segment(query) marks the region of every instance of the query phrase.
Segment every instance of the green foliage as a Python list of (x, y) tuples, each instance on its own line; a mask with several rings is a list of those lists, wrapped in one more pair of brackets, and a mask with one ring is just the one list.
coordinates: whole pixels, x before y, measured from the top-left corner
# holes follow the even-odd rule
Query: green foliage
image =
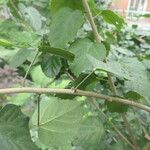
[(122, 30), (121, 29), (125, 23), (123, 19), (115, 13), (113, 11), (109, 10), (103, 10), (101, 13), (102, 16), (105, 21), (111, 24), (115, 25), (118, 30)]
[[(58, 147), (64, 146), (72, 143), (71, 142), (71, 141), (76, 133), (78, 128), (79, 128), (83, 113), (83, 108), (82, 108), (80, 103), (76, 101), (62, 100), (52, 97), (51, 97), (46, 101), (42, 101), (41, 104), (40, 111), (40, 115), (39, 113), (40, 119), (38, 129), (38, 134), (39, 138), (43, 144), (44, 143), (46, 146), (53, 147), (51, 146)], [(37, 110), (32, 117), (32, 121), (35, 126), (37, 125)]]
[(70, 46), (69, 51), (73, 53), (74, 53), (75, 57), (74, 61), (70, 63), (70, 67), (74, 74), (78, 76), (81, 73), (88, 70), (92, 70), (92, 66), (88, 58), (88, 54), (89, 55), (99, 60), (104, 60), (106, 55), (106, 50), (104, 45), (102, 44), (98, 44), (100, 43), (93, 42), (88, 39), (81, 39), (76, 41)]
[(52, 16), (52, 23), (50, 27), (49, 40), (52, 47), (63, 48), (65, 48), (68, 43), (73, 41), (76, 36), (77, 32), (83, 23), (83, 14), (78, 10), (73, 10), (69, 8), (63, 8), (59, 10), (58, 11), (58, 12)]
[(57, 76), (61, 69), (61, 61), (59, 57), (53, 56), (49, 54), (44, 54), (43, 56), (42, 54), (41, 67), (44, 73), (47, 77), (52, 77), (53, 79), (56, 75)]
[(7, 4), (9, 7), (10, 9), (11, 7), (10, 11), (16, 18), (20, 18), (21, 16), (20, 11), (19, 13), (18, 8), (19, 0), (9, 0)]
[(74, 58), (74, 54), (65, 50), (59, 48), (55, 48), (48, 45), (40, 45), (39, 47), (39, 51), (42, 51), (44, 53), (48, 53), (60, 56), (69, 60), (73, 60)]
[(28, 56), (30, 55), (31, 51), (30, 49), (20, 49), (13, 57), (10, 62), (10, 65), (13, 67), (17, 67), (24, 63), (26, 61)]
[(27, 15), (27, 19), (28, 19), (30, 24), (33, 28), (34, 29), (37, 31), (41, 30), (42, 26), (42, 17), (40, 13), (33, 7), (29, 7), (27, 8), (26, 8), (24, 13)]
[(89, 150), (93, 149), (97, 149), (98, 146), (101, 140), (101, 138), (104, 133), (103, 125), (101, 123), (98, 119), (99, 118), (94, 117), (90, 116), (92, 117), (85, 118), (83, 119), (81, 127), (79, 128), (77, 136), (75, 142), (74, 140), (74, 145), (81, 147), (84, 149)]
[(83, 9), (82, 4), (82, 0), (77, 0), (79, 1), (75, 0), (52, 0), (50, 7), (51, 12), (53, 13), (57, 13), (58, 10), (64, 7), (68, 7), (74, 10), (78, 9), (81, 10)]
[(128, 106), (124, 104), (116, 103), (118, 102), (113, 102), (105, 101), (105, 103), (107, 107), (107, 109), (111, 112), (115, 112), (120, 113), (127, 112)]
[[(0, 21), (0, 88), (7, 87), (21, 87), (22, 79), (28, 71), (26, 82), (26, 86), (30, 87), (57, 88), (72, 89), (72, 94), (40, 94), (23, 93), (8, 95), (0, 95), (0, 149), (15, 150), (37, 149), (36, 145), (42, 150), (96, 150), (123, 149), (123, 145), (126, 149), (130, 149), (129, 145), (124, 142), (112, 128), (112, 122), (118, 129), (128, 140), (132, 142), (129, 133), (125, 130), (123, 121), (120, 117), (119, 113), (126, 112), (128, 121), (141, 148), (145, 147), (147, 140), (145, 135), (145, 131), (150, 132), (149, 126), (150, 122), (149, 114), (138, 109), (134, 109), (134, 114), (127, 104), (105, 101), (91, 97), (77, 96), (75, 92), (81, 90), (95, 92), (106, 96), (110, 96), (114, 95), (110, 86), (110, 79), (107, 73), (111, 75), (117, 92), (116, 96), (149, 106), (150, 104), (150, 82), (149, 78), (150, 74), (150, 39), (149, 32), (139, 30), (137, 25), (128, 28), (123, 18), (114, 12), (106, 8), (107, 2), (88, 0), (89, 5), (98, 31), (103, 40), (100, 44), (95, 40), (88, 16), (84, 9), (82, 0), (6, 0), (8, 1), (0, 0), (0, 6)], [(147, 13), (138, 17), (150, 17)], [(21, 110), (26, 114), (28, 114), (29, 118), (22, 114)], [(92, 102), (94, 99), (97, 103), (96, 107)], [(37, 98), (39, 107), (37, 109)], [(28, 125), (30, 118), (30, 127)], [(142, 122), (137, 122), (138, 119)], [(76, 86), (78, 90), (75, 90)]]
[(5, 48), (10, 47), (12, 46), (12, 43), (9, 41), (4, 39), (0, 39), (0, 46), (7, 47)]
[(31, 77), (34, 83), (41, 86), (45, 86), (50, 80), (43, 72), (41, 68), (41, 66), (38, 66), (34, 67), (31, 71)]
[(147, 18), (150, 18), (150, 14), (145, 14), (143, 15), (140, 16)]
[(17, 106), (9, 104), (10, 105), (7, 105), (0, 110), (0, 144), (1, 142), (0, 149), (3, 150), (27, 150), (25, 149), (32, 150), (37, 150), (36, 146), (33, 143), (30, 136), (28, 122), (29, 124), (29, 118), (24, 115), (21, 111), (19, 107), (20, 106)]

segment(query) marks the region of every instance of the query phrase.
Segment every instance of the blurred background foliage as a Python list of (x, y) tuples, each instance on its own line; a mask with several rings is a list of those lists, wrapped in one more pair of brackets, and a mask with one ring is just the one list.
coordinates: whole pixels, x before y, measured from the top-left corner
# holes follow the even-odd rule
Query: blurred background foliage
[[(41, 43), (49, 47), (49, 34), (52, 30), (52, 17), (60, 6), (58, 5), (54, 5), (52, 1), (48, 0), (1, 0), (0, 3), (0, 88), (13, 87), (20, 87), (30, 64), (37, 53), (38, 47)], [(112, 64), (116, 61), (120, 61), (119, 64), (126, 62), (128, 68), (131, 73), (130, 75), (135, 77), (132, 83), (124, 79), (124, 75), (120, 74), (114, 77), (115, 84), (119, 96), (140, 101), (147, 105), (150, 105), (149, 89), (150, 89), (149, 79), (150, 75), (150, 31), (140, 31), (137, 25), (128, 26), (125, 20), (108, 9), (112, 1), (95, 0), (97, 1), (89, 0), (89, 3), (96, 22), (97, 24), (100, 35), (104, 38), (103, 43), (107, 51), (107, 59)], [(75, 138), (70, 145), (65, 143), (64, 150), (70, 149), (77, 150), (121, 150), (123, 146), (129, 150), (130, 148), (120, 140), (108, 122), (113, 121), (120, 130), (130, 139), (129, 135), (125, 129), (123, 121), (120, 117), (117, 112), (124, 110), (121, 105), (117, 106), (110, 105), (98, 99), (96, 105), (100, 106), (101, 111), (109, 116), (107, 119), (94, 108), (92, 104), (85, 101), (86, 97), (76, 97), (77, 101), (84, 102), (83, 104), (85, 108), (85, 116), (92, 117), (90, 121), (86, 119), (82, 122), (94, 129), (93, 132), (83, 126), (78, 132), (77, 139)], [(80, 83), (85, 76), (89, 74), (89, 69), (81, 73), (80, 70), (73, 71), (68, 67), (72, 65), (67, 62), (67, 60), (54, 53), (46, 54), (44, 52), (40, 52), (35, 60), (26, 80), (26, 85), (31, 87), (68, 88), (74, 87)], [(143, 131), (143, 128), (147, 130), (150, 134), (150, 119), (149, 114), (141, 110), (135, 109), (136, 115), (131, 107), (127, 112), (125, 108), (129, 121), (139, 144), (142, 148), (146, 147), (150, 137), (145, 137), (147, 133)], [(0, 95), (0, 105), (2, 106), (9, 103), (21, 106), (23, 113), (30, 117), (32, 116), (37, 104), (37, 95), (33, 94), (16, 94), (7, 96)], [(89, 78), (89, 79), (79, 86), (80, 89), (100, 92), (104, 94), (111, 95), (108, 83), (106, 72), (97, 70)], [(94, 40), (89, 23), (85, 22), (82, 27), (78, 30), (77, 35), (74, 39), (87, 38), (90, 39), (84, 42), (94, 41)], [(31, 128), (32, 140), (43, 150), (47, 150), (60, 149), (53, 147), (51, 149), (51, 145), (47, 144), (46, 137), (41, 140), (38, 139), (35, 131)], [(73, 99), (74, 97), (66, 95), (55, 95), (56, 97), (64, 99)], [(54, 99), (52, 95), (40, 96), (45, 101), (50, 98)], [(110, 66), (113, 74), (117, 71), (115, 67)], [(82, 6), (77, 4), (78, 9), (83, 10)], [(67, 46), (72, 44), (75, 40), (68, 42)], [(73, 6), (66, 2), (66, 4), (73, 9)], [(98, 118), (100, 116), (100, 122), (96, 119), (94, 117)], [(43, 101), (42, 107), (46, 106)], [(53, 143), (52, 145), (56, 145), (59, 143)], [(85, 130), (86, 134), (81, 132)], [(80, 73), (76, 76), (77, 71)], [(52, 101), (50, 105), (54, 105)], [(62, 17), (62, 24), (64, 23)], [(115, 109), (114, 113), (111, 112)], [(116, 25), (116, 19), (118, 22)], [(63, 138), (59, 137), (63, 141)]]

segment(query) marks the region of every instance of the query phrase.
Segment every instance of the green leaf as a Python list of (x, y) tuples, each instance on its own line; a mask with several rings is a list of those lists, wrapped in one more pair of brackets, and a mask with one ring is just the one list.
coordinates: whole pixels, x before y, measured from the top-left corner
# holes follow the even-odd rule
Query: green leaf
[(99, 11), (96, 4), (94, 0), (88, 0), (88, 3), (92, 12), (92, 13), (95, 17), (99, 12)]
[(57, 12), (58, 10), (64, 7), (68, 7), (74, 10), (77, 9), (82, 10), (83, 8), (82, 4), (82, 0), (52, 0), (50, 7), (50, 9), (53, 14)]
[(29, 122), (29, 118), (27, 117), (21, 112), (20, 107), (14, 105), (8, 104), (10, 105), (7, 105), (0, 110), (0, 149), (3, 150), (37, 150), (36, 146), (34, 144), (31, 139), (29, 129), (29, 125), (28, 127)]
[[(82, 82), (80, 81), (84, 81), (82, 80), (90, 74), (87, 73), (81, 73), (78, 78), (74, 81), (69, 83), (65, 88), (65, 89), (69, 89), (74, 88), (77, 86), (78, 86), (78, 89), (84, 90), (87, 89), (88, 86), (95, 82), (96, 82), (96, 76), (93, 72), (87, 79), (88, 80), (86, 80), (79, 86), (78, 85)], [(72, 99), (76, 97), (76, 95), (68, 94), (56, 94), (55, 96), (60, 98), (63, 99)]]
[[(149, 100), (150, 98), (150, 91), (149, 93), (150, 85), (150, 81), (148, 76), (146, 76), (146, 71), (144, 72), (142, 72), (138, 75), (142, 75), (138, 77), (137, 75), (135, 79), (134, 77), (134, 80), (126, 81), (125, 84), (126, 91), (132, 91), (136, 92), (146, 99)], [(140, 69), (138, 65), (135, 67), (139, 68), (139, 71)]]
[(8, 97), (7, 100), (11, 102), (12, 104), (16, 105), (21, 106), (27, 102), (27, 101), (31, 99), (32, 94), (30, 93), (20, 93), (12, 97)]
[(128, 106), (129, 105), (119, 103), (117, 102), (113, 102), (105, 101), (106, 106), (107, 104), (107, 109), (111, 112), (115, 112), (120, 113), (127, 112)]
[(133, 73), (128, 70), (128, 66), (125, 66), (127, 65), (121, 62), (123, 61), (112, 61), (105, 63), (101, 61), (98, 61), (100, 60), (93, 58), (95, 57), (89, 56), (88, 57), (88, 58), (91, 63), (92, 65), (93, 63), (93, 67), (98, 70), (102, 70), (108, 72), (109, 72), (116, 75), (120, 77), (124, 77), (126, 79), (131, 80), (133, 76), (130, 74)]
[(75, 144), (77, 146), (81, 146), (84, 150), (88, 150), (97, 149), (97, 145), (100, 143), (102, 135), (103, 135), (104, 131), (103, 125), (102, 124), (99, 120), (98, 118), (94, 117), (89, 117), (84, 119), (76, 137), (73, 144)]
[(10, 38), (14, 40), (11, 40), (16, 44), (16, 48), (17, 46), (20, 47), (28, 47), (35, 44), (34, 43), (37, 39), (38, 41), (37, 37), (38, 36), (34, 34), (36, 33), (24, 31), (22, 32), (16, 32), (16, 33), (11, 35)]
[(41, 67), (44, 73), (47, 77), (49, 77), (53, 78), (57, 76), (61, 69), (61, 61), (59, 57), (50, 55), (51, 54), (45, 54), (43, 55), (42, 56)]
[(70, 67), (72, 70), (74, 74), (78, 76), (81, 73), (85, 71), (93, 69), (92, 65), (89, 59), (88, 60), (88, 55), (89, 55), (99, 60), (104, 60), (106, 55), (106, 50), (103, 44), (93, 42), (88, 39), (81, 39), (76, 41), (70, 46), (69, 51), (73, 53), (74, 53), (75, 57), (74, 61), (71, 64), (70, 62)]
[(26, 10), (26, 15), (28, 15), (28, 19), (30, 23), (31, 26), (37, 31), (41, 30), (42, 26), (42, 19), (41, 21), (42, 16), (41, 15), (38, 11), (38, 10), (33, 7), (27, 7)]
[[(81, 73), (78, 78), (74, 81), (72, 86), (74, 87), (78, 86), (78, 87), (78, 89), (85, 90), (88, 86), (89, 85), (97, 81), (96, 77), (98, 77), (93, 73), (87, 78), (87, 80), (86, 80), (81, 84), (79, 83), (82, 83), (80, 82), (84, 80), (82, 79), (84, 79), (90, 74), (86, 73)], [(80, 86), (77, 85), (79, 85), (80, 84)]]
[(52, 23), (50, 27), (49, 40), (52, 47), (63, 48), (65, 48), (68, 43), (69, 42), (73, 41), (76, 36), (78, 29), (80, 28), (84, 21), (82, 12), (78, 10), (73, 10), (69, 8), (63, 8), (58, 11), (58, 12), (53, 15), (52, 19)]
[(14, 45), (9, 41), (5, 39), (0, 39), (0, 46), (6, 47), (10, 47)]
[(55, 48), (50, 46), (45, 45), (41, 45), (40, 47), (39, 45), (39, 51), (42, 51), (44, 53), (49, 53), (60, 56), (71, 61), (74, 59), (74, 54), (65, 50), (59, 48)]
[(150, 81), (148, 77), (148, 74), (146, 68), (142, 62), (141, 62), (136, 58), (125, 57), (121, 59), (118, 61), (112, 61), (105, 63), (94, 58), (95, 57), (89, 56), (88, 57), (88, 58), (91, 63), (95, 69), (107, 71), (106, 72), (114, 73), (112, 74), (116, 75), (120, 77), (123, 77), (128, 80), (125, 81), (125, 86), (126, 92), (131, 91), (132, 91), (136, 92), (142, 96), (147, 99), (149, 99), (150, 95), (149, 88), (150, 90)]
[[(80, 126), (80, 122), (82, 118), (82, 113), (83, 111), (80, 103), (76, 101), (64, 100), (60, 100), (54, 97), (50, 97), (48, 100), (44, 101), (41, 102), (40, 113), (40, 124), (38, 127), (38, 134), (40, 141), (44, 144), (49, 147), (59, 147), (64, 146), (70, 144), (73, 137), (76, 133), (78, 129)], [(37, 125), (37, 111), (36, 111), (33, 116), (32, 119), (33, 124), (36, 125)]]
[(110, 10), (103, 10), (101, 14), (104, 20), (108, 23), (115, 25), (118, 30), (122, 30), (121, 29), (125, 23), (123, 19), (124, 18), (122, 18), (118, 15), (112, 11)]
[(139, 61), (135, 58), (125, 58), (121, 61), (124, 65), (125, 69), (128, 69), (129, 74), (130, 72), (131, 80), (125, 82), (126, 93), (128, 91), (133, 91), (139, 94), (143, 97), (148, 100), (150, 99), (150, 91), (149, 93), (150, 86), (150, 82), (148, 73), (147, 69), (142, 62)]
[(140, 99), (141, 99), (141, 95), (140, 95), (137, 93), (133, 91), (130, 91), (126, 93), (125, 96), (127, 99), (136, 100), (136, 101)]
[(16, 67), (20, 66), (21, 65), (26, 61), (28, 56), (30, 55), (31, 51), (31, 49), (20, 49), (12, 58), (10, 62), (10, 66), (15, 68)]
[(31, 77), (34, 83), (43, 87), (43, 86), (47, 85), (47, 83), (51, 80), (46, 76), (45, 75), (42, 70), (40, 65), (35, 67), (31, 70)]

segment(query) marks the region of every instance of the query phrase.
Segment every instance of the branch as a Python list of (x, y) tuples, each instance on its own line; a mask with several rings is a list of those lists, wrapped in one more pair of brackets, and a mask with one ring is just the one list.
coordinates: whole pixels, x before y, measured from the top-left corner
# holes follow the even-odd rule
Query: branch
[[(87, 0), (82, 0), (84, 8), (85, 9), (87, 18), (90, 23), (90, 24), (92, 28), (93, 33), (96, 41), (99, 43), (101, 43), (102, 39), (102, 38), (99, 34), (95, 23), (93, 18), (92, 13), (88, 4)], [(110, 73), (108, 72), (107, 72), (109, 84), (110, 84), (111, 92), (112, 90), (113, 95), (117, 95), (117, 91), (112, 78)], [(126, 117), (124, 114), (122, 116)], [(106, 60), (103, 61), (106, 62)], [(127, 121), (126, 123), (128, 123)]]
[(90, 9), (88, 4), (87, 0), (82, 0), (83, 4), (87, 17), (87, 18), (91, 25), (93, 32), (94, 35), (97, 42), (101, 43), (102, 39), (102, 38), (99, 34), (97, 28), (93, 19), (93, 17)]
[(38, 50), (34, 57), (31, 63), (30, 64), (28, 69), (23, 79), (22, 85), (24, 88), (26, 80), (26, 79), (31, 69), (31, 68), (33, 65), (39, 53), (39, 52)]
[[(95, 23), (93, 18), (92, 13), (91, 11), (88, 3), (87, 0), (82, 0), (84, 8), (86, 12), (87, 20), (89, 21), (92, 28), (93, 34), (95, 38), (95, 40), (99, 43), (101, 43), (102, 39), (102, 38), (99, 34)], [(116, 89), (112, 79), (111, 74), (107, 72), (108, 78), (108, 79), (112, 93), (115, 95), (117, 95)], [(103, 61), (106, 62), (106, 60)]]
[(94, 92), (88, 91), (78, 90), (78, 88), (75, 92), (73, 89), (58, 89), (42, 88), (37, 88), (27, 87), (23, 87), (21, 88), (12, 88), (0, 89), (0, 94), (5, 94), (22, 93), (30, 93), (47, 94), (68, 94), (80, 96), (93, 97), (101, 99), (107, 100), (111, 102), (114, 101), (120, 103), (125, 104), (139, 108), (144, 110), (148, 112), (150, 112), (150, 107), (143, 104), (138, 103), (131, 100), (115, 97), (105, 95)]
[(125, 114), (122, 114), (122, 117), (124, 121), (126, 127), (129, 135), (130, 135), (131, 141), (132, 141), (134, 145), (134, 149), (136, 150), (140, 150), (139, 146), (138, 148), (138, 143), (135, 137), (134, 138), (134, 133), (132, 131), (130, 127), (130, 125)]

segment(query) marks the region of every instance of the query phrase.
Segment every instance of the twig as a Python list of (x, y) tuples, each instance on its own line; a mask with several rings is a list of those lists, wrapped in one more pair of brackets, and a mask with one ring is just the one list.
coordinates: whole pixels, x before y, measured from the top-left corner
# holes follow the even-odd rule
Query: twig
[(117, 95), (117, 91), (112, 78), (110, 73), (107, 73), (108, 77), (109, 84), (112, 92), (114, 96), (115, 95), (116, 96)]
[(82, 0), (83, 4), (86, 14), (87, 18), (89, 21), (91, 25), (93, 32), (94, 35), (97, 42), (101, 42), (102, 40), (102, 38), (99, 34), (96, 26), (94, 22), (92, 14), (89, 6), (87, 0)]
[(31, 69), (31, 68), (33, 65), (39, 53), (39, 52), (38, 50), (34, 57), (31, 63), (30, 64), (28, 69), (23, 79), (22, 84), (23, 88), (25, 85), (26, 79)]
[[(84, 8), (85, 9), (87, 18), (90, 23), (93, 30), (92, 29), (93, 33), (93, 34), (95, 38), (98, 43), (101, 43), (102, 39), (102, 38), (99, 34), (95, 23), (93, 18), (92, 13), (88, 4), (87, 0), (82, 0)], [(111, 90), (115, 96), (117, 94), (116, 89), (114, 84), (110, 73), (107, 73), (109, 82), (110, 84)], [(104, 61), (105, 63), (105, 60)]]
[(91, 103), (92, 101), (92, 103), (95, 107), (104, 117), (110, 124), (114, 129), (117, 134), (118, 134), (120, 138), (133, 148), (135, 147), (130, 143), (130, 142), (120, 131), (114, 124), (111, 120), (109, 120), (106, 114), (101, 110), (97, 104), (95, 104), (95, 100), (92, 99)]
[(131, 139), (134, 145), (134, 149), (136, 150), (140, 150), (138, 146), (137, 142), (131, 129), (129, 123), (125, 114), (122, 114), (122, 117), (126, 126), (127, 129)]
[(71, 75), (71, 74), (67, 69), (65, 72), (68, 77), (73, 81), (77, 80), (76, 79), (75, 77)]
[(78, 85), (73, 88), (76, 90), (77, 90), (79, 86), (85, 82), (93, 73), (95, 71), (93, 71), (85, 77)]
[(146, 124), (142, 121), (144, 120), (142, 120), (138, 117), (136, 112), (134, 108), (132, 107), (134, 114), (136, 117), (137, 121), (142, 129), (144, 134), (145, 140), (146, 138), (149, 142), (150, 140), (150, 134), (148, 133), (143, 125)]
[(121, 98), (109, 96), (94, 92), (88, 91), (79, 90), (77, 89), (75, 93), (72, 89), (57, 89), (43, 88), (39, 88), (33, 87), (35, 88), (29, 87), (23, 87), (21, 88), (12, 88), (0, 89), (0, 94), (5, 94), (22, 93), (31, 93), (48, 94), (67, 94), (76, 95), (80, 96), (93, 97), (106, 100), (111, 101), (117, 102), (120, 103), (125, 104), (139, 108), (144, 110), (148, 112), (150, 112), (150, 107), (140, 103), (136, 102), (135, 101)]

